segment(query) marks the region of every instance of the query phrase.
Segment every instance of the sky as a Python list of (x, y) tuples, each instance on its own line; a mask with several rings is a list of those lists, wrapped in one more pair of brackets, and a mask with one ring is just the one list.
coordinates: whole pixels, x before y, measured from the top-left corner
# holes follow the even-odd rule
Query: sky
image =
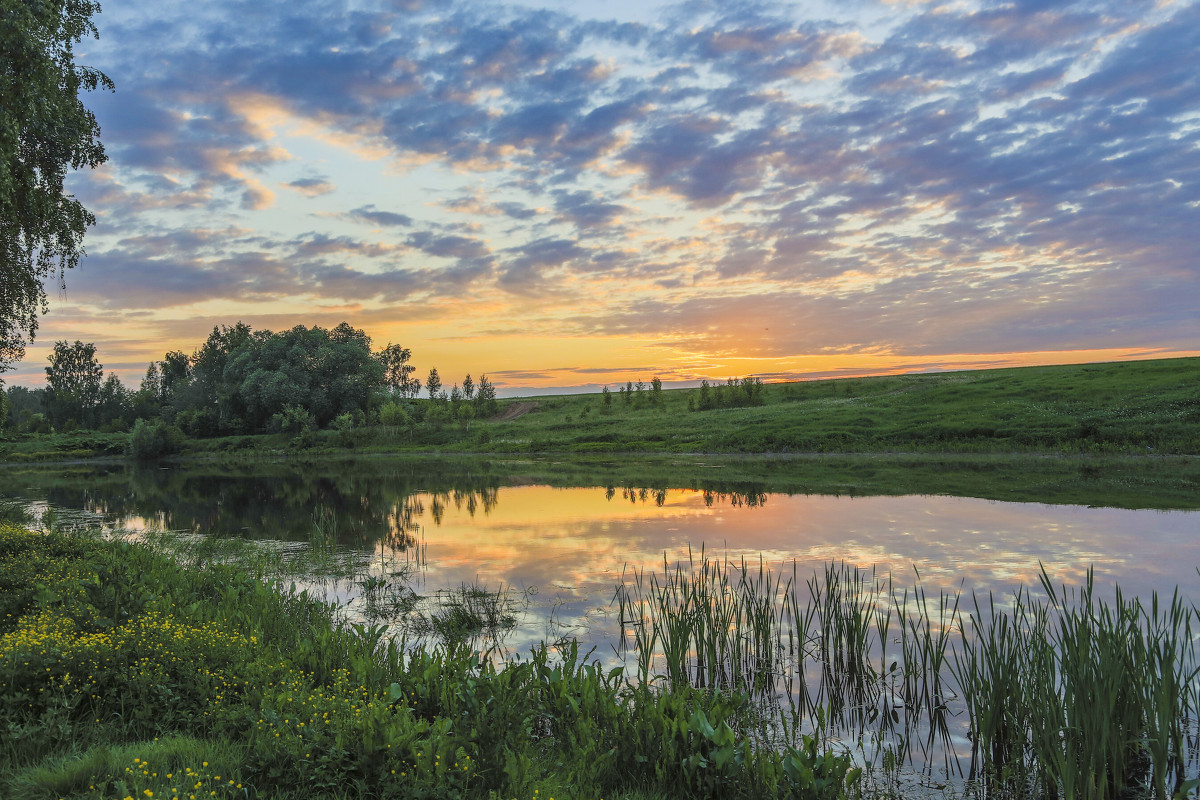
[(1200, 2), (1120, 0), (1085, 2), (760, 2), (340, 0), (110, 0), (95, 20), (100, 36), (76, 46), (77, 60), (112, 77), (117, 91), (88, 93), (110, 161), (71, 177), (68, 188), (97, 216), (82, 263), (51, 296), (37, 339), (7, 382), (37, 386), (54, 340), (96, 342), (99, 360), (131, 386), (168, 350), (196, 351), (215, 326), (244, 321), (257, 330), (348, 323), (366, 330), (378, 350), (391, 342), (411, 349), (419, 375), (436, 366), (445, 384), (486, 373), (504, 393), (599, 386), (659, 376), (665, 383), (751, 375), (776, 380), (1200, 354)]

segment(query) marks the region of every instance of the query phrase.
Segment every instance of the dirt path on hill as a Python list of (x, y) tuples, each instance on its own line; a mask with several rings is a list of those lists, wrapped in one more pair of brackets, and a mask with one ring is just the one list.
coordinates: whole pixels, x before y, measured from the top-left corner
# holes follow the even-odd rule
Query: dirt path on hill
[(538, 409), (540, 405), (537, 401), (523, 401), (510, 404), (503, 411), (491, 418), (491, 422), (501, 422), (513, 420)]

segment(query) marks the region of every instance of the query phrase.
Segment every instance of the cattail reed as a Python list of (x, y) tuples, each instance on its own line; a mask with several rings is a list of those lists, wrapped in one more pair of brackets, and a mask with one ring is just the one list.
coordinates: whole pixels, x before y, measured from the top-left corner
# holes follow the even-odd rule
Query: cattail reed
[(867, 761), (890, 765), (912, 758), (912, 744), (919, 745), (930, 773), (933, 755), (942, 753), (946, 773), (961, 773), (952, 728), (968, 727), (971, 750), (965, 791), (980, 798), (1022, 797), (1097, 800), (1129, 796), (1129, 792), (1164, 800), (1198, 788), (1200, 665), (1196, 645), (1199, 612), (1175, 591), (1167, 601), (1153, 593), (1147, 605), (1115, 588), (1112, 602), (1099, 599), (1090, 570), (1084, 585), (1074, 590), (1054, 586), (1043, 570), (1040, 587), (1018, 587), (1010, 598), (972, 596), (964, 609), (959, 592), (927, 591), (918, 572), (913, 586), (901, 588), (871, 570), (832, 562), (803, 582), (794, 561), (790, 573), (773, 571), (761, 558), (757, 564), (708, 557), (702, 551), (699, 558), (664, 566), (660, 575), (636, 571), (616, 591), (626, 646), (637, 656), (640, 677), (777, 700), (783, 704), (778, 717), (784, 733), (805, 727), (823, 738), (856, 739)]

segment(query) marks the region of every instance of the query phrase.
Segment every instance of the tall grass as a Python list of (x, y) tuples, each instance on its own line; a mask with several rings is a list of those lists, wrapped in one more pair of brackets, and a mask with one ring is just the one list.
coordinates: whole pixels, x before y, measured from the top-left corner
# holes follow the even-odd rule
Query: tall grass
[[(1176, 591), (1166, 600), (1153, 593), (1146, 604), (1115, 589), (1112, 601), (1098, 597), (1092, 572), (1079, 588), (1056, 587), (1043, 570), (1039, 588), (1020, 587), (1008, 601), (972, 596), (965, 610), (959, 593), (926, 590), (917, 574), (915, 586), (900, 588), (870, 570), (832, 563), (802, 583), (794, 562), (787, 578), (763, 565), (691, 556), (686, 563), (664, 566), (662, 574), (632, 573), (615, 594), (626, 647), (635, 654), (641, 679), (773, 697), (783, 705), (780, 716), (785, 731), (811, 730), (818, 737), (852, 743), (867, 761), (893, 769), (920, 749), (922, 769), (932, 775), (937, 757), (946, 776), (965, 773), (970, 793), (980, 797), (1035, 797), (1093, 800), (1139, 795), (1164, 800), (1200, 786), (1198, 709), (1200, 660), (1196, 645), (1199, 612)], [(963, 716), (971, 744), (968, 770), (962, 770), (956, 746)]]
[(691, 560), (686, 572), (681, 564), (672, 569), (665, 564), (663, 576), (634, 570), (631, 585), (622, 581), (614, 596), (622, 626), (630, 630), (643, 682), (658, 669), (670, 683), (712, 689), (734, 689), (754, 694), (773, 692), (780, 674), (778, 664), (782, 656), (778, 597), (782, 588), (778, 579), (760, 560), (756, 571), (744, 561), (735, 570), (726, 562), (706, 558), (702, 551), (699, 567)]

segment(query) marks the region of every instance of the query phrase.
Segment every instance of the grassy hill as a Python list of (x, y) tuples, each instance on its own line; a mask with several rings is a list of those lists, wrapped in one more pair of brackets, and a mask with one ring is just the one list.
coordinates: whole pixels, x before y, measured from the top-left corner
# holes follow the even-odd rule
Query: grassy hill
[[(495, 417), (469, 424), (421, 422), (405, 430), (377, 426), (348, 431), (321, 431), (300, 440), (284, 433), (188, 441), (186, 454), (238, 453), (257, 454), (366, 452), (534, 454), (543, 453), (584, 454), (821, 454), (834, 453), (1200, 455), (1200, 357), (1081, 365), (1034, 367), (770, 384), (760, 387), (752, 405), (721, 404), (737, 393), (722, 385), (711, 389), (707, 405), (697, 389), (665, 390), (654, 400), (651, 392), (577, 394), (505, 399)], [(18, 437), (0, 444), (0, 460), (12, 463), (77, 460), (101, 456), (120, 457), (130, 435), (82, 432)]]
[(695, 411), (699, 390), (664, 390), (660, 404), (651, 404), (648, 392), (629, 398), (612, 394), (610, 406), (597, 394), (538, 397), (536, 410), (512, 420), (487, 424), (473, 446), (488, 451), (657, 452), (987, 452), (1035, 452), (1200, 454), (1200, 358), (1132, 362), (1021, 368), (774, 384), (763, 386), (760, 406)]

